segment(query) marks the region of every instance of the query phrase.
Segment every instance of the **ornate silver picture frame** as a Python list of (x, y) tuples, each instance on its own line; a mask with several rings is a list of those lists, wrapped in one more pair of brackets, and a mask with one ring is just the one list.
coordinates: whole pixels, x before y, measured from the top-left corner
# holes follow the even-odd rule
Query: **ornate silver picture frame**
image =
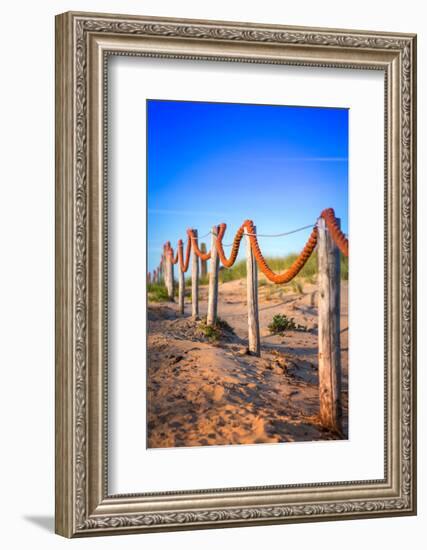
[[(69, 12), (56, 17), (56, 511), (56, 533), (68, 537), (273, 524), (279, 523), (411, 515), (416, 514), (416, 244), (416, 37), (410, 34), (288, 27), (229, 22), (203, 21)], [(364, 69), (384, 72), (385, 260), (385, 337), (384, 478), (361, 481), (345, 481), (149, 493), (111, 494), (108, 489), (107, 309), (107, 185), (107, 59), (112, 56), (130, 56), (255, 64), (277, 64), (324, 68)]]

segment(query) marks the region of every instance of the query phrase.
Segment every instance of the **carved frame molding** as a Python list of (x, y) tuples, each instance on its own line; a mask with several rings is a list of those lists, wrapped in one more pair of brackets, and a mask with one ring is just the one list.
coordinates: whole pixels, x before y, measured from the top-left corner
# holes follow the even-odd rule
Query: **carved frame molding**
[[(416, 279), (415, 189), (416, 39), (414, 35), (322, 29), (311, 29), (225, 22), (182, 20), (69, 12), (56, 17), (56, 235), (56, 346), (56, 532), (68, 537), (89, 535), (199, 528), (414, 514), (416, 509), (415, 349)], [(385, 148), (387, 209), (385, 207), (387, 273), (386, 350), (386, 420), (385, 479), (355, 482), (132, 495), (108, 495), (106, 473), (107, 462), (106, 443), (105, 301), (104, 272), (106, 259), (105, 242), (105, 199), (106, 163), (105, 109), (107, 59), (109, 55), (131, 55), (254, 63), (280, 63), (322, 67), (368, 68), (385, 72), (385, 111), (386, 131)]]

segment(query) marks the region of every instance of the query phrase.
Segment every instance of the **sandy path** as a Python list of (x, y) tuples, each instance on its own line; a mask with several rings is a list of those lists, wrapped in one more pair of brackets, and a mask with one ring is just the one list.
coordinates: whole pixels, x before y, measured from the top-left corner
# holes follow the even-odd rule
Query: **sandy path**
[[(191, 304), (187, 305), (184, 317), (179, 317), (175, 303), (149, 305), (148, 368), (148, 447), (157, 447), (213, 445), (335, 439), (339, 436), (324, 430), (318, 420), (317, 329), (317, 312), (313, 285), (305, 284), (303, 294), (292, 292), (271, 294), (269, 286), (260, 287), (260, 324), (262, 348), (261, 359), (246, 355), (247, 320), (246, 315), (246, 290), (244, 281), (233, 281), (220, 285), (219, 302), (219, 315), (234, 329), (234, 334), (226, 331), (218, 344), (212, 343), (197, 331), (197, 323), (191, 319)], [(343, 370), (344, 438), (347, 433), (347, 398), (348, 328), (347, 283), (343, 282), (341, 294), (341, 349)], [(306, 332), (288, 331), (283, 335), (271, 335), (267, 329), (272, 317), (278, 313), (283, 313), (310, 329)], [(207, 287), (201, 287), (200, 305), (201, 315), (206, 311)]]

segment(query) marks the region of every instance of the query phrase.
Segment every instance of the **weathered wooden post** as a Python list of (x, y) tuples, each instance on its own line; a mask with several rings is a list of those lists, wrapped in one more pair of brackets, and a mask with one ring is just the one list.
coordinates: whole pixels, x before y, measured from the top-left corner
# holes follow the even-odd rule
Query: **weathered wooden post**
[[(211, 248), (210, 269), (209, 280), (207, 320), (207, 325), (215, 325), (217, 321), (218, 297), (219, 262), (218, 252), (216, 246), (216, 242), (218, 231), (218, 227), (214, 225), (212, 229)], [(203, 271), (203, 261), (202, 263), (202, 273)]]
[[(198, 288), (199, 290), (199, 264), (198, 257), (195, 251), (195, 246), (192, 246), (192, 316), (197, 319), (199, 315)], [(192, 240), (192, 244), (195, 245), (198, 243), (198, 233), (196, 229), (193, 229), (192, 232), (193, 235)]]
[(174, 300), (174, 282), (173, 263), (172, 263), (170, 243), (167, 243), (164, 256), (165, 260), (164, 264), (164, 269), (165, 283), (169, 299), (172, 301)]
[[(201, 278), (203, 279), (207, 274), (207, 260), (205, 260), (201, 259)], [(207, 250), (206, 248), (206, 244), (205, 243), (201, 243), (200, 249), (203, 254), (205, 254)]]
[[(340, 335), (340, 258), (339, 251), (329, 231), (323, 218), (318, 218), (318, 315), (319, 381), (320, 417), (322, 425), (327, 428), (340, 433), (342, 428), (341, 423), (342, 414), (341, 399), (341, 370)], [(337, 220), (339, 226), (341, 220)]]
[[(184, 315), (184, 307), (185, 285), (185, 275), (181, 268), (180, 262), (178, 262), (178, 293), (179, 313)], [(178, 243), (179, 253), (179, 257), (183, 259), (183, 243), (180, 239)]]
[(162, 257), (160, 267), (160, 271), (162, 274), (162, 282), (167, 289), (167, 277), (168, 273), (167, 264), (167, 245), (165, 244), (163, 248), (164, 251)]
[[(253, 253), (247, 229), (245, 227), (246, 241), (246, 256), (247, 260), (246, 264), (247, 272), (247, 296), (248, 318), (248, 349), (250, 354), (253, 355), (260, 356), (260, 339), (259, 322), (258, 299), (258, 282), (257, 265), (255, 257)], [(256, 227), (253, 227), (253, 232), (256, 233)]]
[(168, 294), (172, 301), (174, 301), (175, 280), (174, 275), (174, 265), (172, 262), (172, 250), (170, 250), (169, 257), (169, 261), (170, 265), (169, 270), (170, 268), (170, 291)]
[(162, 256), (162, 258), (156, 274), (157, 276), (157, 283), (159, 284), (164, 281), (164, 256)]

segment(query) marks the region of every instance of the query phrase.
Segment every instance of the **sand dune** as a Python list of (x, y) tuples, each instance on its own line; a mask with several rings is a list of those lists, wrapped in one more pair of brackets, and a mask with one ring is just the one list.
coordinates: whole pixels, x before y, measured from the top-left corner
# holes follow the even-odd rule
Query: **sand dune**
[[(148, 365), (147, 386), (148, 448), (188, 446), (265, 443), (338, 439), (346, 438), (348, 430), (347, 412), (348, 378), (348, 327), (347, 282), (342, 282), (341, 301), (341, 352), (343, 372), (342, 396), (343, 404), (343, 436), (322, 429), (318, 417), (319, 407), (317, 361), (317, 314), (315, 294), (316, 286), (305, 284), (303, 294), (292, 292), (271, 294), (268, 286), (260, 287), (260, 324), (262, 351), (261, 358), (246, 355), (247, 337), (246, 288), (244, 279), (221, 284), (219, 295), (219, 315), (232, 327), (233, 331), (224, 330), (218, 343), (211, 343), (198, 329), (198, 322), (191, 318), (191, 305), (187, 304), (184, 318), (178, 314), (176, 303), (149, 304)], [(295, 318), (295, 322), (307, 327), (307, 332), (288, 331), (281, 335), (271, 335), (267, 327), (276, 313), (282, 313)], [(206, 312), (207, 288), (201, 287), (201, 316)]]

